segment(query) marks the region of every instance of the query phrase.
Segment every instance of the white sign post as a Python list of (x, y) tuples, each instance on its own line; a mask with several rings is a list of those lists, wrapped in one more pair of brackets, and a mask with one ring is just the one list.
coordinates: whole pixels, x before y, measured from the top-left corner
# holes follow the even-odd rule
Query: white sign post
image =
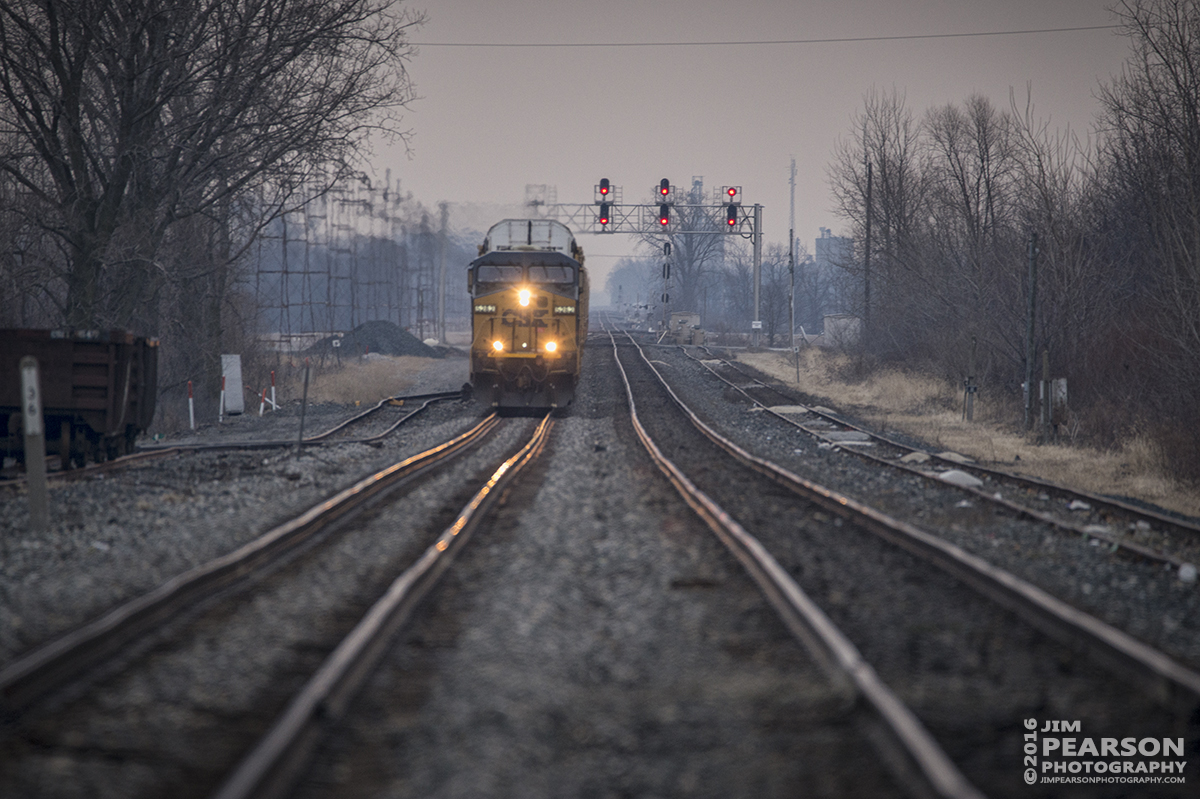
[(47, 531), (49, 522), (48, 503), (48, 492), (45, 465), (45, 439), (37, 360), (31, 356), (24, 356), (20, 362), (22, 393), (22, 412), (24, 431), (25, 470), (30, 502), (30, 532), (40, 533)]

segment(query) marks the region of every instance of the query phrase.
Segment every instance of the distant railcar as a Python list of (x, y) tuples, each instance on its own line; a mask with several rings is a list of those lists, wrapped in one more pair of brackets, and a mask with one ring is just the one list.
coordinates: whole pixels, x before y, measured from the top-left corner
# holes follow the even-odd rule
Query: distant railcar
[(566, 406), (572, 401), (579, 376), (588, 324), (588, 279), (582, 250), (565, 224), (545, 219), (509, 219), (492, 226), (479, 250), (480, 256), (468, 266), (468, 284), (473, 304), (470, 378), (474, 393), (495, 407), (549, 408)]
[(156, 405), (158, 341), (119, 331), (73, 331), (21, 329), (0, 329), (0, 435), (5, 453), (23, 459), (24, 449), (20, 364), (22, 357), (33, 356), (38, 360), (47, 452), (59, 455), (64, 468), (90, 460), (99, 462), (131, 452), (137, 435), (151, 425)]

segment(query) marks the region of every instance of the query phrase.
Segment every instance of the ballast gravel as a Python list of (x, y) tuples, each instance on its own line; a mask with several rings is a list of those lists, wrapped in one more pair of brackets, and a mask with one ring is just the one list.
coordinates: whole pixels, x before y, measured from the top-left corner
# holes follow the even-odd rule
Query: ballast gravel
[(878, 508), (902, 520), (915, 524), (1158, 648), (1192, 668), (1200, 670), (1200, 587), (1158, 564), (1116, 554), (1096, 541), (1057, 531), (994, 510), (982, 502), (939, 482), (954, 483), (954, 477), (933, 481), (872, 464), (836, 447), (822, 446), (813, 437), (765, 413), (755, 411), (747, 400), (730, 390), (699, 363), (674, 347), (653, 347), (649, 352), (672, 387), (704, 420), (754, 454), (777, 463), (804, 478)]
[[(435, 595), (421, 607), (296, 791), (304, 797), (902, 796), (903, 792), (865, 737), (868, 725), (773, 615), (740, 567), (678, 499), (645, 454), (630, 425), (607, 341), (593, 340), (575, 406), (559, 420), (547, 457), (511, 490), (493, 528), (476, 534)], [(48, 535), (29, 535), (25, 497), (10, 488), (0, 493), (0, 664), (178, 573), (222, 553), (381, 466), (431, 446), (479, 421), (483, 409), (451, 401), (436, 406), (378, 447), (347, 443), (293, 451), (195, 452), (51, 489), (54, 516)], [(227, 763), (252, 742), (319, 659), (337, 620), (359, 611), (382, 572), (364, 541), (346, 543), (310, 589), (275, 598), (295, 611), (279, 634), (302, 627), (314, 612), (311, 656), (298, 658), (271, 690), (261, 684), (270, 656), (252, 653), (273, 622), (256, 599), (202, 639), (181, 646), (152, 671), (93, 701), (102, 711), (90, 721), (52, 716), (39, 721), (35, 741), (59, 741), (40, 754), (0, 760), (0, 782), (33, 797), (205, 795), (215, 763)], [(746, 448), (811, 479), (905, 517), (1155, 645), (1195, 668), (1200, 666), (1200, 589), (1152, 567), (1113, 556), (1077, 539), (997, 523), (991, 511), (950, 498), (953, 487), (885, 476), (838, 447), (826, 447), (750, 408), (675, 348), (661, 347), (651, 355), (672, 384), (708, 421)], [(185, 441), (295, 436), (299, 408), (291, 405), (260, 420), (250, 414), (171, 439)], [(466, 361), (449, 358), (432, 368), (413, 392), (457, 389), (466, 379)], [(352, 413), (344, 406), (309, 407), (305, 429), (315, 433)], [(252, 655), (243, 665), (213, 652), (216, 637), (228, 637)], [(1006, 795), (1021, 795), (1021, 765), (1015, 762)], [(433, 493), (412, 518), (436, 512), (440, 499)], [(394, 554), (416, 544), (399, 540)]]
[[(339, 491), (374, 470), (431, 447), (479, 420), (454, 401), (434, 404), (378, 447), (359, 444), (308, 446), (298, 456), (294, 449), (190, 451), (77, 481), (50, 483), (50, 527), (43, 535), (29, 532), (28, 502), (24, 487), (0, 488), (0, 664), (96, 616), (117, 603), (146, 592), (171, 577), (236, 548), (301, 509)], [(212, 444), (251, 439), (294, 438), (299, 428), (299, 405), (292, 404), (262, 417), (248, 413), (179, 437), (190, 442)], [(466, 379), (466, 362), (448, 358), (423, 377), (411, 393), (456, 390)], [(330, 427), (363, 409), (344, 406), (325, 405), (307, 408), (306, 429), (314, 432)]]

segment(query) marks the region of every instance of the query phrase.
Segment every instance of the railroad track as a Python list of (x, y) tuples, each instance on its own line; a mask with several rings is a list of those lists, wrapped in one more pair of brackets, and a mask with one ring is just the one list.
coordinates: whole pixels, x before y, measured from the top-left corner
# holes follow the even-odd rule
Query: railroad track
[(229, 553), (167, 580), (154, 590), (115, 607), (99, 617), (15, 659), (0, 670), (0, 717), (11, 724), (19, 719), (45, 697), (104, 671), (105, 664), (121, 651), (166, 625), (169, 621), (278, 566), (293, 553), (348, 522), (407, 485), (432, 473), (455, 457), (483, 443), (502, 421), (493, 414), (462, 434), (368, 476)]
[[(372, 475), (235, 552), (168, 582), (150, 595), (121, 606), (88, 625), (11, 663), (0, 674), (0, 695), (5, 721), (0, 749), (9, 767), (0, 768), (0, 792), (32, 786), (6, 778), (5, 772), (23, 757), (48, 751), (65, 751), (60, 757), (86, 757), (72, 741), (74, 718), (96, 716), (89, 727), (119, 726), (138, 714), (138, 700), (121, 700), (117, 720), (105, 718), (114, 709), (105, 697), (161, 682), (166, 674), (200, 670), (194, 658), (249, 664), (271, 661), (279, 672), (253, 708), (231, 711), (217, 736), (223, 756), (206, 753), (202, 765), (187, 762), (191, 754), (112, 752), (109, 759), (159, 761), (161, 773), (194, 771), (185, 792), (194, 795), (200, 782), (215, 788), (223, 773), (231, 775), (220, 795), (286, 795), (286, 787), (308, 763), (307, 752), (342, 711), (393, 635), (524, 467), (542, 453), (553, 425), (553, 420), (503, 419), (491, 414), (466, 433)], [(252, 622), (252, 640), (237, 631), (256, 605), (308, 605), (313, 595), (343, 593), (352, 610), (324, 610), (309, 623), (314, 629), (336, 626), (338, 642), (326, 631), (290, 644), (302, 665), (279, 666), (271, 627), (288, 624), (265, 616)], [(332, 555), (344, 561), (342, 569), (364, 570), (359, 564), (371, 563), (370, 575), (322, 577), (323, 561)], [(179, 710), (180, 699), (154, 699), (152, 707)], [(252, 601), (239, 596), (250, 578), (255, 578)], [(464, 500), (462, 511), (445, 518), (457, 497)], [(189, 723), (202, 729), (211, 709)], [(124, 739), (154, 735), (140, 730), (119, 736)], [(248, 736), (269, 730), (257, 747)], [(247, 750), (251, 752), (237, 771), (229, 770)], [(316, 650), (327, 656), (322, 663), (311, 663)], [(306, 610), (281, 608), (300, 618)], [(142, 647), (132, 658), (121, 650)], [(413, 503), (413, 492), (424, 492), (424, 499)], [(170, 756), (180, 758), (180, 765), (168, 766)], [(295, 685), (295, 697), (281, 695)], [(207, 678), (220, 686), (219, 673)], [(404, 504), (394, 501), (403, 488)], [(537, 425), (526, 442), (522, 436)], [(381, 544), (386, 554), (372, 552)]]
[(346, 713), (348, 706), (414, 608), (426, 596), (517, 475), (543, 452), (554, 422), (548, 413), (522, 448), (502, 463), (488, 478), (436, 540), (390, 584), (385, 594), (376, 602), (299, 691), (267, 732), (214, 794), (214, 799), (243, 799), (284, 796), (307, 767), (323, 733)]
[[(910, 524), (906, 524), (745, 451), (703, 423), (674, 392), (630, 336), (628, 345), (613, 340), (614, 352), (622, 366), (639, 437), (685, 499), (749, 569), (788, 624), (831, 671), (854, 684), (857, 694), (874, 708), (926, 791), (943, 796), (975, 796), (976, 786), (1001, 785), (1019, 775), (1003, 773), (1021, 763), (1023, 719), (1043, 714), (1046, 696), (1100, 696), (1117, 719), (1146, 733), (1185, 729), (1193, 747), (1200, 736), (1193, 713), (1200, 700), (1200, 675), (1136, 639), (1074, 608), (1030, 584)], [(1095, 736), (1105, 718), (1082, 719)], [(1071, 675), (1046, 666), (1070, 661)], [(803, 582), (821, 602), (810, 599), (797, 583)]]
[[(1119, 500), (1040, 479), (986, 466), (953, 452), (929, 452), (852, 422), (829, 409), (813, 405), (778, 386), (772, 385), (726, 358), (699, 359), (684, 349), (684, 354), (769, 415), (826, 443), (870, 461), (957, 487), (978, 501), (998, 506), (1090, 540), (1095, 539), (1117, 551), (1163, 564), (1176, 571), (1193, 563), (1200, 548), (1200, 525)], [(980, 484), (965, 484), (946, 480), (947, 474), (954, 472), (973, 476)], [(1175, 554), (1171, 549), (1185, 547), (1183, 556)], [(1088, 515), (1087, 521), (1078, 521), (1081, 511)]]
[[(177, 456), (184, 453), (204, 451), (272, 449), (328, 443), (355, 443), (376, 444), (435, 403), (461, 397), (461, 391), (402, 396), (398, 395), (382, 399), (375, 406), (353, 415), (329, 429), (306, 437), (301, 441), (290, 439), (231, 441), (192, 444), (140, 446), (138, 452), (103, 462), (90, 464), (82, 468), (63, 469), (47, 472), (47, 480), (65, 482), (94, 477), (147, 461)], [(24, 473), (0, 481), (0, 488), (25, 484)], [(364, 427), (368, 427), (368, 431), (350, 434)]]

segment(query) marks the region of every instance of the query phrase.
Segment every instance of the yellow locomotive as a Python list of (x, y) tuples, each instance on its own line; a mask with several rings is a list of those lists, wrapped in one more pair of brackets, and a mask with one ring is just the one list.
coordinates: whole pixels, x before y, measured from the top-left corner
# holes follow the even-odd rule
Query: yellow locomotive
[(588, 324), (588, 280), (582, 251), (568, 227), (556, 221), (541, 219), (507, 219), (492, 226), (479, 250), (480, 256), (468, 266), (468, 285), (473, 305), (470, 379), (474, 394), (495, 407), (547, 408), (567, 406), (572, 401), (581, 365)]

